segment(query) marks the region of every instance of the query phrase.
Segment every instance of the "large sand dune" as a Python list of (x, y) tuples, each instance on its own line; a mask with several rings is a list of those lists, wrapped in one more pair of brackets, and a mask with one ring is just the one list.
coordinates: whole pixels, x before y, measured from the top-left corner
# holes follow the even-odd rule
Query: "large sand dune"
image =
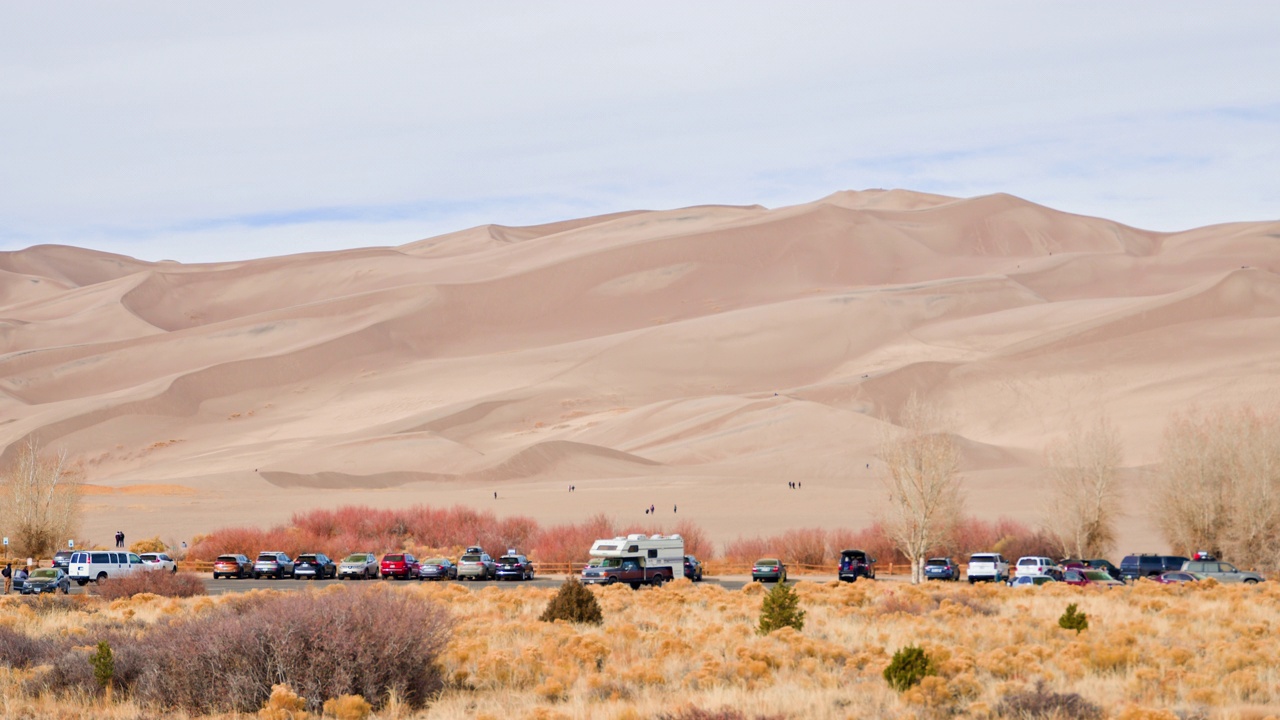
[(100, 543), (119, 527), (134, 538), (156, 534), (175, 540), (228, 524), (279, 522), (298, 509), (344, 504), (469, 504), (553, 523), (605, 512), (627, 522), (695, 520), (720, 540), (806, 525), (857, 527), (869, 523), (879, 499), (875, 439), (914, 391), (945, 404), (956, 420), (972, 514), (1039, 521), (1043, 497), (1042, 448), (1076, 421), (1107, 413), (1123, 435), (1127, 462), (1124, 550), (1163, 547), (1146, 510), (1148, 484), (1166, 417), (1196, 404), (1274, 401), (1280, 353), (1280, 223), (1231, 224), (1164, 235), (1052, 210), (1006, 195), (959, 199), (896, 190), (837, 193), (814, 203), (784, 208), (712, 207), (614, 214), (533, 227), (480, 227), (406, 245), (208, 265), (150, 263), (77, 248), (44, 246), (0, 255), (0, 441), (9, 446), (30, 435), (81, 460), (89, 483), (106, 489), (88, 496), (85, 534)]

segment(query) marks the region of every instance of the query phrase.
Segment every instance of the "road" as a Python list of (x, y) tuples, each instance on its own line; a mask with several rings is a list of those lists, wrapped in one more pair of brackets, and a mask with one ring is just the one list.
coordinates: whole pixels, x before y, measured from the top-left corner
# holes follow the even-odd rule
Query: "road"
[[(365, 582), (382, 582), (393, 586), (410, 585), (415, 581), (379, 580), (375, 581), (302, 580), (284, 579), (214, 579), (204, 576), (203, 580), (209, 595), (221, 595), (230, 593), (245, 592), (256, 589), (273, 589), (287, 591), (295, 591), (315, 587), (322, 587), (338, 583), (359, 584)], [(528, 587), (547, 588), (558, 588), (565, 579), (564, 575), (537, 576), (533, 581), (449, 581), (477, 591), (489, 587), (494, 587), (506, 590)], [(750, 582), (748, 576), (728, 576), (716, 578), (705, 578), (704, 584), (721, 587), (733, 591), (739, 590)], [(71, 583), (71, 595), (87, 594), (93, 587), (92, 583), (84, 587)], [(820, 583), (835, 580), (834, 576), (806, 576), (797, 579)]]

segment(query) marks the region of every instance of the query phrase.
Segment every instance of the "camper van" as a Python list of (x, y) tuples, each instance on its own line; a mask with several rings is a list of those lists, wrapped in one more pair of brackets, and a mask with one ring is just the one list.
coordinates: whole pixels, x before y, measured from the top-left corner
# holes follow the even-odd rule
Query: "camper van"
[(583, 569), (581, 579), (584, 584), (604, 584), (627, 583), (634, 589), (644, 585), (660, 586), (665, 582), (684, 575), (684, 540), (677, 534), (668, 536), (656, 535), (633, 534), (595, 541), (589, 553), (592, 557), (602, 559), (599, 565), (589, 565)]

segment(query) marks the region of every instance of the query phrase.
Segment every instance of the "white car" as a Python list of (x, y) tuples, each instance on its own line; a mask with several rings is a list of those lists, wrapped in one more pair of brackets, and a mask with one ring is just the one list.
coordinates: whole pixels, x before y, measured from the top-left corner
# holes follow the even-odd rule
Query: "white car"
[(176, 562), (171, 557), (164, 553), (143, 553), (139, 555), (141, 562), (141, 569), (148, 570), (162, 570), (172, 572), (177, 572)]
[(967, 568), (967, 579), (970, 584), (980, 581), (1003, 582), (1009, 578), (1009, 565), (1002, 555), (995, 553), (976, 553), (970, 556)]
[(1030, 576), (1049, 575), (1051, 570), (1057, 568), (1057, 564), (1051, 558), (1040, 556), (1025, 556), (1020, 558), (1017, 562), (1014, 575), (1018, 577), (1025, 576)]

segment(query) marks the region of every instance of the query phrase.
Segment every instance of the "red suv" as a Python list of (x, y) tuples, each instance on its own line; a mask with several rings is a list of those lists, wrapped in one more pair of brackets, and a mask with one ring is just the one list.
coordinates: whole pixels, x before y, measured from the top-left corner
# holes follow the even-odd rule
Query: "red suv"
[(394, 554), (385, 554), (381, 561), (380, 571), (383, 578), (413, 579), (418, 577), (419, 571), (419, 564), (413, 555), (406, 553), (396, 553)]

